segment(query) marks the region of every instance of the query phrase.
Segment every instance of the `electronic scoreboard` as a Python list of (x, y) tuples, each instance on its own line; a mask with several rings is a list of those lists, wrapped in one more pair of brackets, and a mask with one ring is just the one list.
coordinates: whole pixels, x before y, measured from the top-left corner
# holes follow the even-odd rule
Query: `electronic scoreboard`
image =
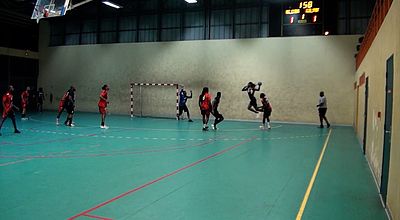
[(320, 1), (316, 0), (317, 1), (296, 1), (288, 3), (283, 5), (282, 22), (284, 35), (311, 35), (320, 34), (322, 31), (322, 11)]

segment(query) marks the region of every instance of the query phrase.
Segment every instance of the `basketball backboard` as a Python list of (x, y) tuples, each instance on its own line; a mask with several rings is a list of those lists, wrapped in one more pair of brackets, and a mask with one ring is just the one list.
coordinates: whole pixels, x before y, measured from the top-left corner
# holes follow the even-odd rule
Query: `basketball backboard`
[(37, 1), (34, 8), (31, 19), (35, 19), (38, 21), (42, 18), (52, 17), (61, 16), (65, 15), (65, 14), (68, 9), (70, 2), (70, 0), (37, 0)]

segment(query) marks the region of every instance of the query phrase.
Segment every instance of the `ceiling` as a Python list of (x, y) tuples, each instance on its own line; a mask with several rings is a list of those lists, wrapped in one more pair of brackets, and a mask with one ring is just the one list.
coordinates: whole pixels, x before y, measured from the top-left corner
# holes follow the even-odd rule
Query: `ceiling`
[[(28, 26), (35, 25), (35, 21), (30, 19), (36, 2), (36, 0), (0, 0), (0, 23), (5, 24), (11, 25)], [(149, 2), (158, 0), (110, 0), (123, 6), (124, 6), (124, 10), (131, 10), (138, 7), (139, 5), (143, 5)], [(237, 0), (237, 2), (253, 2), (255, 3), (260, 1), (264, 2), (275, 3), (279, 3), (283, 2), (294, 1), (295, 0)], [(233, 0), (215, 0), (216, 2), (220, 2), (231, 3)], [(72, 4), (77, 4), (85, 0), (72, 0)], [(174, 0), (159, 0), (165, 2)], [(200, 4), (205, 0), (199, 0)], [(95, 1), (100, 1), (98, 0), (92, 0)]]

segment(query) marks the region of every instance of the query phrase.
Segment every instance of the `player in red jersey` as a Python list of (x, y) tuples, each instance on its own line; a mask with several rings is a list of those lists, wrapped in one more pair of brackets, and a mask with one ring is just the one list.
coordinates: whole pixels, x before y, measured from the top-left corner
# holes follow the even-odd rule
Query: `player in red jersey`
[[(261, 93), (260, 96), (262, 106), (259, 109), (260, 112), (264, 112), (263, 113), (262, 125), (260, 127), (261, 129), (265, 129), (265, 128), (271, 129), (270, 122), (270, 116), (272, 111), (272, 107), (270, 102), (269, 101), (269, 100), (265, 94), (266, 93)], [(267, 124), (266, 123), (266, 118), (267, 120)], [(266, 128), (266, 125), (268, 126)]]
[(211, 98), (208, 87), (204, 87), (200, 96), (199, 97), (199, 106), (201, 111), (203, 123), (203, 131), (207, 131), (208, 129), (208, 123), (210, 114), (212, 109)]
[[(64, 94), (60, 100), (58, 109), (58, 113), (56, 119), (56, 124), (59, 125), (59, 120), (61, 115), (65, 108), (65, 104), (64, 106), (65, 101), (68, 96), (70, 90), (68, 90), (68, 91), (64, 93)], [(72, 88), (73, 87), (69, 88), (72, 89)]]
[(108, 85), (103, 85), (102, 90), (99, 97), (100, 99), (98, 103), (99, 111), (101, 115), (101, 124), (100, 128), (104, 129), (108, 129), (109, 127), (105, 125), (105, 120), (107, 112), (107, 110), (106, 108), (108, 103), (108, 93), (109, 89)]
[(28, 120), (28, 118), (26, 116), (26, 110), (28, 103), (30, 88), (29, 86), (28, 86), (25, 91), (24, 90), (21, 94), (21, 103), (22, 111), (21, 120)]
[[(4, 96), (3, 95), (2, 100), (3, 110), (2, 119), (0, 123), (0, 131), (3, 124), (7, 117), (11, 118), (14, 128), (14, 133), (20, 133), (16, 126), (16, 122), (15, 118), (14, 109), (19, 110), (13, 103), (13, 97), (12, 92), (13, 94), (14, 89), (12, 85), (11, 84), (8, 88), (8, 90)], [(1, 132), (0, 135), (1, 137)]]

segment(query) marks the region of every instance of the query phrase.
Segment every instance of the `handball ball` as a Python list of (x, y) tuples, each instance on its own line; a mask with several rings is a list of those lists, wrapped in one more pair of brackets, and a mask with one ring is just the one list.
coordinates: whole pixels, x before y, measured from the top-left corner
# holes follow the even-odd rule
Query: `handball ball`
[(256, 84), (261, 85), (262, 85), (262, 82), (259, 82)]

